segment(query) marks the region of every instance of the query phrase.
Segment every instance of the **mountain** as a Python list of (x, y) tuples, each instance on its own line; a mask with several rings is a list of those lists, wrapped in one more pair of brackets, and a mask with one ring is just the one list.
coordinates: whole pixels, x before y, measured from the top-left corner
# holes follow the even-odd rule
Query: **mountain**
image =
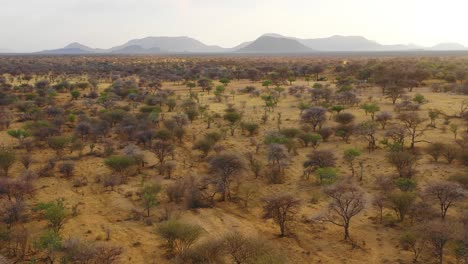
[(152, 48), (146, 49), (140, 46), (136, 45), (130, 45), (132, 46), (127, 46), (123, 48), (117, 50), (111, 51), (111, 53), (116, 54), (159, 54), (164, 52), (159, 48), (155, 47), (156, 48)]
[(63, 48), (51, 50), (46, 50), (38, 52), (38, 53), (43, 54), (63, 54), (67, 55), (68, 54), (72, 55), (77, 54), (83, 54), (102, 53), (106, 51), (102, 49), (95, 49), (76, 42), (75, 42), (68, 45)]
[(328, 38), (308, 39), (304, 39), (300, 40), (300, 42), (310, 48), (322, 51), (357, 51), (372, 50), (376, 50), (380, 49), (382, 45), (376, 42), (368, 40), (366, 38), (358, 36), (340, 36), (336, 35)]
[(335, 52), (344, 51), (394, 51), (413, 50), (417, 50), (423, 48), (412, 44), (406, 45), (401, 44), (391, 45), (383, 45), (375, 41), (367, 39), (361, 36), (345, 36), (335, 35), (327, 38), (307, 39), (298, 39), (300, 42), (310, 48), (321, 51)]
[(48, 54), (65, 55), (74, 55), (85, 54), (89, 54), (93, 53), (79, 48), (62, 48), (60, 49), (50, 50), (46, 50), (38, 52), (36, 53), (41, 54)]
[(463, 50), (467, 50), (468, 48), (458, 43), (440, 43), (430, 48), (431, 50), (444, 51), (448, 51)]
[(94, 53), (103, 53), (107, 51), (104, 49), (97, 49), (89, 47), (85, 45), (81, 44), (77, 42), (74, 42), (64, 47), (64, 49), (79, 49), (87, 52)]
[(302, 44), (298, 41), (294, 39), (287, 38), (281, 37), (265, 36), (261, 36), (261, 37), (257, 39), (253, 42), (235, 51), (238, 53), (309, 53), (315, 51)]
[(382, 47), (378, 50), (376, 51), (411, 51), (420, 50), (424, 50), (425, 48), (421, 46), (413, 44), (395, 44), (393, 45), (382, 45)]
[(145, 49), (158, 48), (169, 52), (182, 53), (190, 52), (193, 53), (213, 53), (224, 52), (228, 50), (218, 46), (213, 46), (207, 45), (195, 39), (187, 37), (146, 37), (148, 38), (130, 40), (130, 41), (122, 45), (115, 47), (111, 48), (110, 51), (114, 51), (130, 46), (136, 45), (141, 47)]

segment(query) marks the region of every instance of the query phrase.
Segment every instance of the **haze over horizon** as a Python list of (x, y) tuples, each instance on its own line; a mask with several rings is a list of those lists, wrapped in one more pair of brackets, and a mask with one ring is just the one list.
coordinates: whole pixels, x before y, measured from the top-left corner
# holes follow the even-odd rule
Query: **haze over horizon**
[(126, 42), (131, 39), (142, 38), (150, 36), (190, 36), (210, 45), (219, 45), (223, 47), (233, 47), (244, 41), (254, 40), (262, 34), (272, 32), (300, 38), (317, 38), (335, 35), (353, 35), (362, 36), (383, 44), (405, 44), (412, 43), (424, 46), (432, 46), (440, 43), (455, 42), (468, 46), (468, 35), (460, 34), (460, 26), (465, 23), (464, 17), (468, 4), (461, 0), (446, 0), (442, 6), (439, 1), (405, 0), (386, 1), (360, 0), (353, 1), (339, 0), (317, 1), (295, 0), (286, 1), (274, 0), (239, 0), (234, 2), (219, 0), (116, 0), (111, 2), (103, 0), (18, 0), (14, 1), (0, 0), (0, 27), (0, 50), (5, 49), (21, 52), (29, 52), (62, 47), (72, 42), (77, 42), (96, 48), (109, 48)]

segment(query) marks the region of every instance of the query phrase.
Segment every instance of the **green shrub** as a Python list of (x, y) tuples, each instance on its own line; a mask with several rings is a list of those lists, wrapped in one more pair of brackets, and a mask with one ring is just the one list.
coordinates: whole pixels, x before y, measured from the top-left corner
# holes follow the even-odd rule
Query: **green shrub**
[(395, 180), (395, 184), (401, 191), (405, 191), (406, 192), (415, 190), (417, 184), (416, 183), (414, 180), (407, 178), (399, 177), (401, 178), (399, 178)]
[(330, 167), (326, 167), (322, 168), (319, 168), (316, 170), (316, 174), (319, 182), (321, 185), (324, 184), (328, 185), (334, 183), (337, 179), (338, 175), (338, 171), (336, 168)]
[(178, 255), (189, 249), (192, 244), (201, 236), (203, 230), (200, 226), (188, 224), (181, 222), (177, 220), (169, 220), (159, 225), (156, 231), (161, 238), (165, 239), (170, 251)]

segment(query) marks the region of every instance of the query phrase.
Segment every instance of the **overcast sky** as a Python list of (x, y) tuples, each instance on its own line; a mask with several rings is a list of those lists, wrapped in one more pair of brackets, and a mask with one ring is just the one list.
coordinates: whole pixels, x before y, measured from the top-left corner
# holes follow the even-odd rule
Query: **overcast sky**
[(62, 47), (72, 42), (78, 42), (96, 48), (106, 48), (122, 44), (131, 39), (149, 36), (191, 36), (207, 44), (220, 45), (224, 47), (232, 47), (244, 41), (252, 40), (264, 33), (272, 32), (294, 37), (307, 38), (327, 37), (333, 35), (360, 35), (383, 44), (412, 43), (429, 46), (442, 42), (457, 42), (468, 46), (468, 34), (466, 34), (468, 7), (468, 0), (446, 0), (442, 1), (430, 0), (0, 0), (0, 49), (8, 49), (18, 51), (35, 51)]

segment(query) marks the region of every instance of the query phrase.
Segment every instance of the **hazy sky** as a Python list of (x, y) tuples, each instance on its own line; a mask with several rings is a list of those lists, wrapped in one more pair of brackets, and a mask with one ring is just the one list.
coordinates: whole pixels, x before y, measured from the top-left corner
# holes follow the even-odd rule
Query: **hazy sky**
[(442, 42), (457, 42), (468, 46), (468, 36), (466, 32), (468, 8), (468, 0), (446, 0), (442, 1), (430, 0), (0, 0), (0, 49), (9, 49), (19, 51), (33, 51), (63, 47), (71, 42), (79, 42), (92, 47), (105, 48), (122, 44), (131, 39), (149, 36), (191, 36), (205, 43), (231, 47), (243, 41), (252, 40), (264, 33), (273, 32), (303, 38), (327, 37), (331, 35), (361, 35), (384, 44), (413, 43), (429, 46)]

